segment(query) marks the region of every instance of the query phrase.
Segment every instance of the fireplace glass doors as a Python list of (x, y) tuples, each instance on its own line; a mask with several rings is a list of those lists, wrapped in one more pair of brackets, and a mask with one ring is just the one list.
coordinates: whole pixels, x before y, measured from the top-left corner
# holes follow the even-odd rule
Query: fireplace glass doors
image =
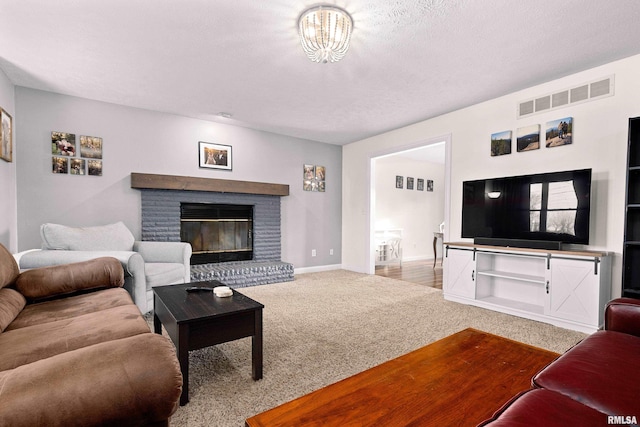
[(180, 232), (181, 240), (191, 244), (193, 251), (190, 264), (200, 264), (248, 260), (253, 259), (253, 205), (240, 205), (193, 203), (181, 203)]

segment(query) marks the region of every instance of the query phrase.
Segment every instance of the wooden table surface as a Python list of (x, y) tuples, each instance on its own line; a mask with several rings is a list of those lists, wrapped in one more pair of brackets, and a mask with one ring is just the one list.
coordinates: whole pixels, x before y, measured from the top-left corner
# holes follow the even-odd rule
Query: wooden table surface
[(381, 425), (398, 427), (403, 426), (474, 426), (487, 419), (516, 393), (530, 388), (532, 376), (556, 358), (559, 354), (472, 329), (466, 329), (441, 340), (257, 415), (246, 420), (246, 427), (317, 426), (366, 426)]

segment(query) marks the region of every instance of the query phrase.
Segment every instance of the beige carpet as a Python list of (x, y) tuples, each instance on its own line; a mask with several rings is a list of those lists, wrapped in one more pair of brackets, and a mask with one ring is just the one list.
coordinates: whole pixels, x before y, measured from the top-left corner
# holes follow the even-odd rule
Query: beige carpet
[(264, 378), (256, 382), (251, 379), (251, 340), (247, 338), (190, 353), (190, 403), (178, 409), (170, 421), (173, 427), (189, 426), (242, 427), (245, 419), (285, 402), (423, 346), (468, 327), (474, 328), (561, 353), (583, 338), (584, 334), (487, 310), (445, 301), (440, 290), (386, 278), (339, 270), (328, 272), (296, 275), (295, 281), (240, 289), (242, 293), (264, 304)]

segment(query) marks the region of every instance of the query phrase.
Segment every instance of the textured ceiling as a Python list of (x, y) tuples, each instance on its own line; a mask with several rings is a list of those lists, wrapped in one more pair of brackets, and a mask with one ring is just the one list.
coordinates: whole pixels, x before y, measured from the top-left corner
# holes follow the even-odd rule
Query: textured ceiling
[[(353, 44), (343, 61), (321, 65), (308, 60), (299, 45), (296, 23), (299, 13), (316, 2), (284, 0), (19, 0), (0, 0), (0, 66), (15, 85), (263, 130), (332, 144), (345, 144), (612, 61), (640, 53), (640, 0), (328, 0), (348, 10), (354, 20)], [(234, 115), (228, 119), (216, 116), (220, 111)]]

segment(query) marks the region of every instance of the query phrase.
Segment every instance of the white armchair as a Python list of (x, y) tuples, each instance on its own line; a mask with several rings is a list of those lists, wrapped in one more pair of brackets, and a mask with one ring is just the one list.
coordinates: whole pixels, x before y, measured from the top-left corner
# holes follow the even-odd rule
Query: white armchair
[(41, 225), (42, 249), (29, 250), (15, 255), (21, 269), (27, 269), (83, 261), (105, 256), (114, 257), (120, 261), (125, 271), (125, 286), (142, 313), (147, 313), (153, 309), (153, 287), (190, 282), (190, 259), (192, 251), (190, 244), (182, 242), (163, 242), (137, 241), (122, 221), (117, 223), (103, 226), (77, 228), (54, 224), (45, 224)]

